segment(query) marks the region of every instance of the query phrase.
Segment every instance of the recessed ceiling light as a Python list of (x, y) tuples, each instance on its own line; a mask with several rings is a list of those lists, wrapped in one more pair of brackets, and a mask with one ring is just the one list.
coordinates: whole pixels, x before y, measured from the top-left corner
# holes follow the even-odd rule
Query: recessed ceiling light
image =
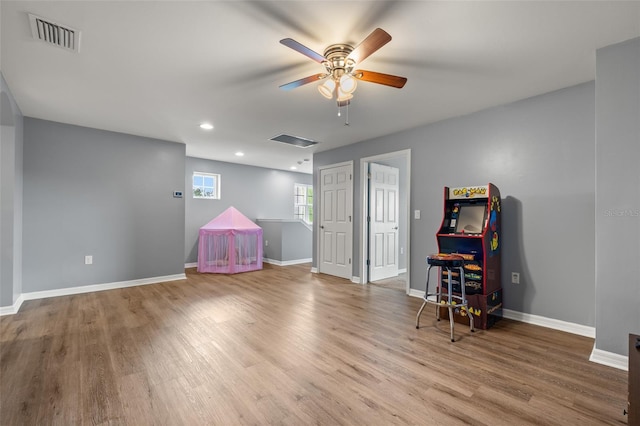
[(244, 153), (239, 151), (240, 152), (236, 152), (235, 155), (240, 157), (244, 156)]
[(297, 170), (297, 167), (295, 166), (291, 166), (290, 169), (293, 170)]
[(201, 125), (200, 123), (200, 128), (207, 130), (211, 130), (215, 127), (212, 124), (208, 123), (202, 123)]

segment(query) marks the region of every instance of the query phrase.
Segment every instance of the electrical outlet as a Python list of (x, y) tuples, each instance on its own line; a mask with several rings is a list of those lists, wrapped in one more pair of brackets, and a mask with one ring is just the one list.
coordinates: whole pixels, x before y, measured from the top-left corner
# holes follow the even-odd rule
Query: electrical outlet
[(269, 245), (269, 244), (268, 240), (265, 240), (264, 243), (265, 247)]
[(511, 279), (512, 283), (515, 284), (519, 284), (520, 282), (520, 274), (516, 272), (512, 272)]
[(404, 254), (404, 250), (403, 247), (400, 247), (400, 254), (403, 255)]
[(419, 210), (415, 210), (414, 213), (414, 219), (420, 219), (421, 217), (421, 211)]
[(85, 255), (85, 265), (91, 265), (93, 262), (92, 256), (91, 255), (87, 255), (86, 257)]

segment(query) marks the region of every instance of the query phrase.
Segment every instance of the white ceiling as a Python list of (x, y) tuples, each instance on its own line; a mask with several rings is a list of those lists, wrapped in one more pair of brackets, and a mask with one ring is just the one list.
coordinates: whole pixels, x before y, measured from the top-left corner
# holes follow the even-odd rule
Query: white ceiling
[[(380, 136), (588, 81), (595, 78), (595, 49), (640, 36), (640, 2), (590, 1), (497, 1), (421, 1), (285, 1), (143, 2), (125, 1), (13, 2), (1, 1), (1, 69), (23, 114), (33, 117), (185, 143), (187, 155), (285, 170), (318, 152)], [(402, 90), (361, 81), (349, 109), (349, 127), (337, 115), (336, 103), (322, 98), (312, 83), (285, 93), (277, 86), (324, 70), (322, 66), (278, 42), (288, 36), (321, 54), (330, 43), (358, 43), (377, 27), (387, 31), (394, 39), (363, 62), (358, 68), (408, 77), (408, 82)], [(82, 30), (81, 50), (76, 54), (32, 39), (27, 12)], [(281, 132), (321, 141), (316, 147), (302, 149), (267, 140)], [(216, 125), (213, 131), (203, 131), (197, 126), (205, 120)], [(311, 173), (311, 161), (299, 165), (298, 172)], [(243, 150), (244, 158), (233, 155)]]

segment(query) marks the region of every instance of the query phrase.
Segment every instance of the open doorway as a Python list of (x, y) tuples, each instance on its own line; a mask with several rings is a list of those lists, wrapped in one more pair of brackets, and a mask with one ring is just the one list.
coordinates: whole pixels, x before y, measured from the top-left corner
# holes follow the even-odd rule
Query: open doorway
[[(369, 283), (403, 290), (408, 295), (410, 287), (410, 211), (409, 207), (410, 189), (410, 150), (402, 150), (361, 159), (361, 200), (362, 224), (360, 244), (361, 262), (360, 278), (363, 284)], [(393, 184), (393, 169), (397, 170), (397, 191), (394, 195)], [(379, 177), (377, 181), (372, 179), (371, 168)], [(385, 170), (389, 170), (391, 174), (387, 177), (382, 178)], [(397, 210), (392, 210), (397, 203)]]

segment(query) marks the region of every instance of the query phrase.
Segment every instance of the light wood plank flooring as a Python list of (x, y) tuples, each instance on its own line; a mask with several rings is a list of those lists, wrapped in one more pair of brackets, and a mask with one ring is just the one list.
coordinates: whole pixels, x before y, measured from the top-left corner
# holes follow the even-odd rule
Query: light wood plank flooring
[(406, 273), (402, 273), (396, 277), (389, 278), (370, 282), (368, 283), (371, 285), (393, 289), (405, 292), (406, 290)]
[(449, 342), (447, 322), (435, 323), (433, 309), (423, 314), (419, 331), (413, 323), (421, 301), (392, 289), (354, 284), (349, 281), (309, 272), (309, 265), (282, 267), (266, 265), (264, 270), (230, 276), (197, 273), (188, 269), (187, 280), (79, 295), (24, 302), (19, 314), (0, 318), (0, 425), (269, 425), (393, 425), (584, 425), (625, 424), (627, 380), (626, 372), (588, 362), (593, 343), (591, 339), (504, 319), (491, 329), (470, 334), (465, 326), (456, 327), (457, 343)]

